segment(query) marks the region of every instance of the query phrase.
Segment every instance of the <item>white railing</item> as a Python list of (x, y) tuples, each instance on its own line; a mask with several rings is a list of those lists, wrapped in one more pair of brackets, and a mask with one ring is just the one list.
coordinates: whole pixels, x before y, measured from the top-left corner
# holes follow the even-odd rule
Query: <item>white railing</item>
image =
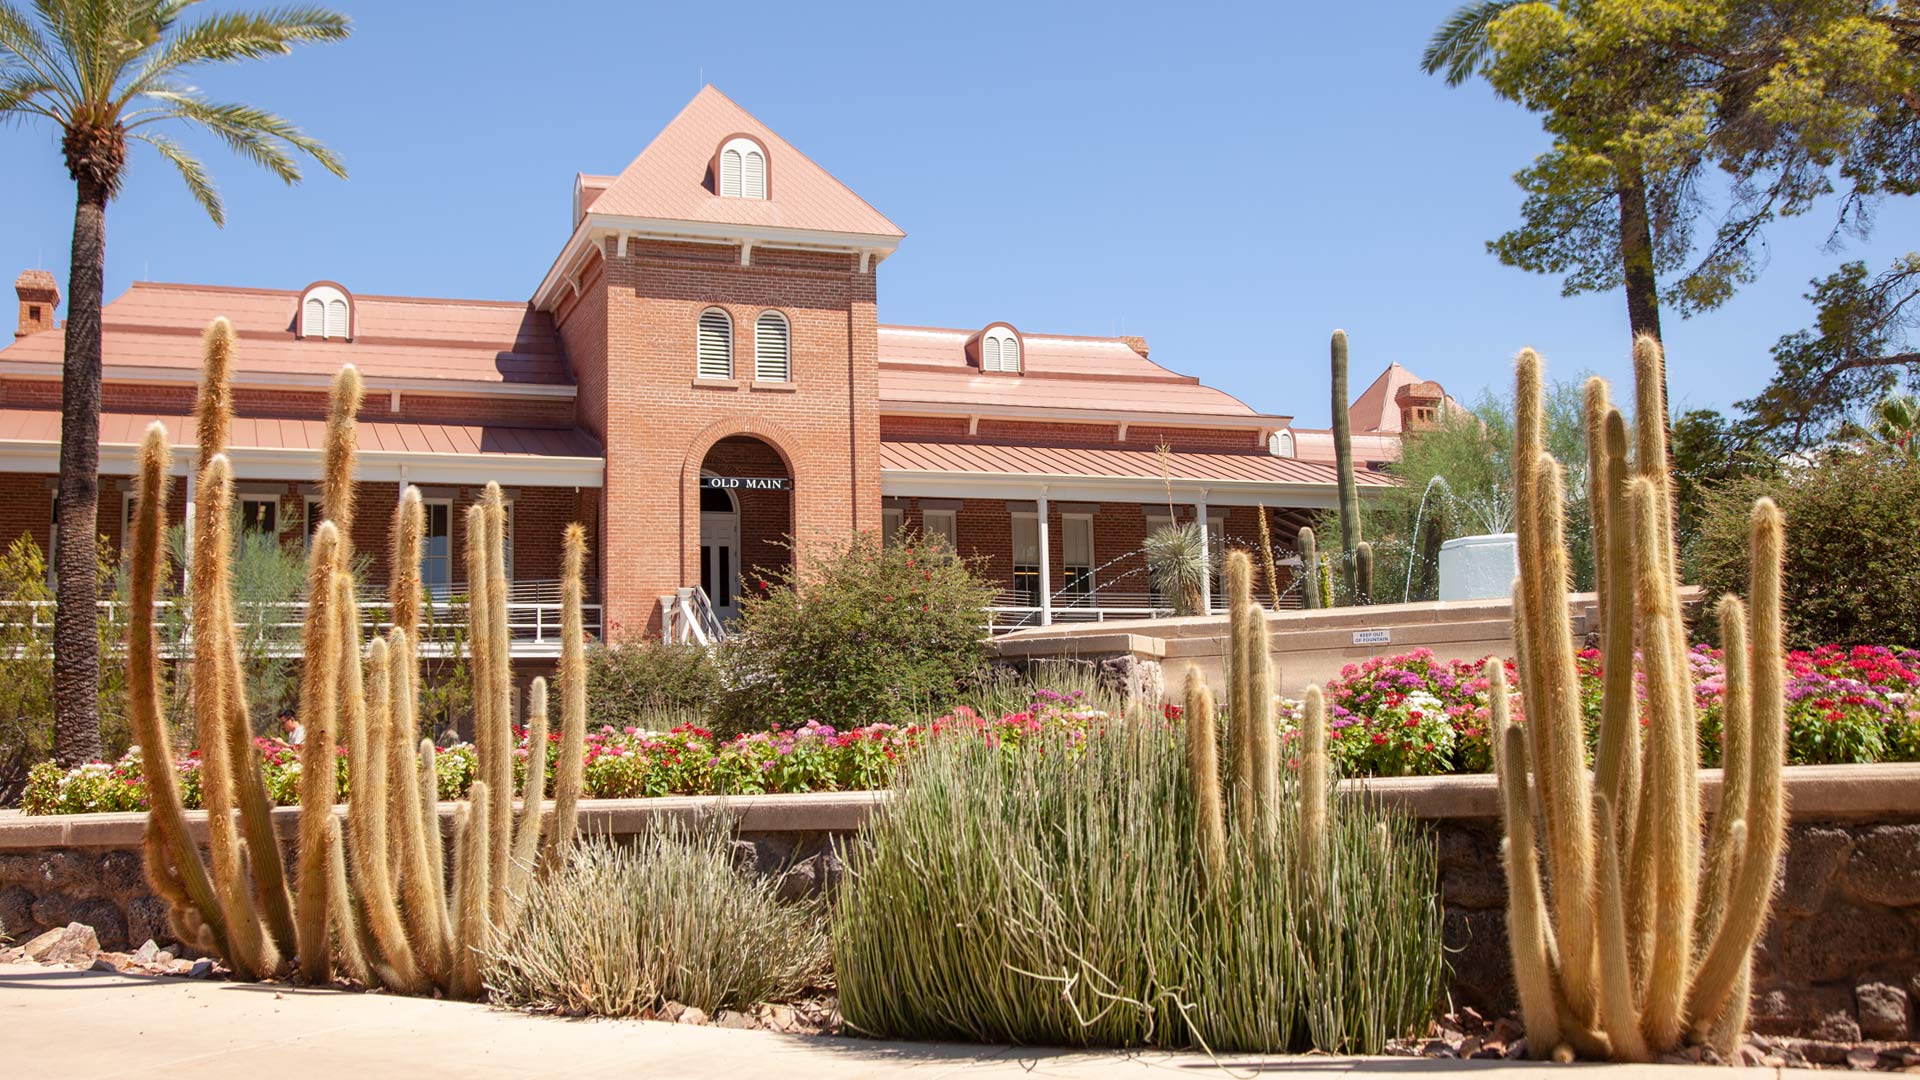
[(670, 643), (709, 646), (725, 640), (727, 631), (702, 587), (679, 587), (674, 593), (660, 595), (662, 640)]
[[(1056, 593), (1052, 599), (1050, 615), (1053, 624), (1074, 624), (1170, 617), (1174, 614), (1173, 607), (1161, 597), (1151, 592), (1098, 589), (1090, 593)], [(987, 609), (989, 631), (994, 634), (1041, 626), (1043, 610), (1032, 597), (1004, 589)], [(1301, 599), (1297, 588), (1281, 596), (1281, 608), (1300, 607)], [(1217, 591), (1213, 597), (1212, 614), (1224, 614), (1227, 609), (1224, 593)], [(1271, 607), (1271, 594), (1255, 592), (1255, 603)]]
[[(510, 655), (520, 657), (558, 656), (562, 637), (562, 609), (557, 582), (514, 583), (507, 602)], [(245, 649), (258, 648), (267, 655), (296, 657), (302, 654), (300, 635), (308, 605), (304, 600), (264, 604), (240, 604), (241, 614), (236, 621)], [(443, 590), (432, 590), (422, 610), (421, 655), (442, 658), (465, 651), (467, 604), (463, 594), (449, 595)], [(0, 624), (11, 630), (26, 628), (51, 636), (56, 604), (51, 601), (0, 601)], [(169, 643), (163, 630), (163, 652), (173, 656), (189, 655), (191, 644), (184, 612), (174, 616), (175, 601), (157, 602), (156, 621), (164, 628), (170, 623), (179, 626), (180, 639)], [(364, 634), (383, 633), (392, 626), (390, 609), (384, 599), (367, 599), (375, 593), (367, 591), (357, 603)], [(603, 608), (596, 603), (582, 605), (583, 628), (590, 638), (602, 636)], [(103, 622), (125, 624), (126, 606), (115, 600), (99, 601)]]

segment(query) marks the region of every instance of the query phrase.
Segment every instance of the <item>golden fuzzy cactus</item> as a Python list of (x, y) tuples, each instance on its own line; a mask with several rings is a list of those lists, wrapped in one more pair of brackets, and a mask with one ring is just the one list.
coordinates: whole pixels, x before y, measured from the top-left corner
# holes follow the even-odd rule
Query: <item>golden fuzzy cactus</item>
[[(478, 952), (504, 931), (505, 908), (493, 905), (495, 858), (511, 853), (522, 890), (541, 841), (540, 782), (533, 783), (517, 841), (513, 840), (504, 570), (504, 510), (496, 487), (482, 507), (474, 550), (480, 599), (500, 597), (473, 630), (487, 642), (474, 658), (488, 723), (483, 729), (482, 776), (461, 816), (471, 822), (453, 873), (465, 891), (449, 909), (433, 746), (418, 737), (418, 572), (421, 502), (411, 489), (395, 512), (395, 574), (390, 590), (398, 625), (363, 652), (353, 576), (345, 552), (353, 504), (353, 417), (361, 397), (358, 377), (348, 368), (336, 381), (329, 422), (324, 495), (329, 518), (315, 528), (309, 558), (300, 711), (304, 728), (295, 901), (282, 860), (250, 727), (232, 600), (232, 468), (223, 452), (232, 417), (230, 381), (235, 343), (230, 326), (210, 327), (195, 420), (203, 460), (195, 509), (202, 527), (193, 558), (195, 720), (203, 752), (211, 873), (189, 833), (159, 707), (159, 664), (153, 614), (166, 563), (163, 542), (169, 459), (167, 433), (156, 423), (143, 440), (131, 550), (129, 706), (152, 801), (143, 850), (147, 874), (182, 940), (223, 957), (243, 977), (276, 975), (288, 964), (305, 981), (323, 983), (336, 975), (402, 992), (479, 995)], [(563, 591), (563, 628), (581, 637), (580, 533), (569, 529), (569, 585)], [(348, 745), (351, 788), (344, 829), (336, 810), (336, 753), (342, 736)], [(577, 749), (584, 740), (585, 698), (568, 694), (562, 722)], [(560, 771), (557, 795), (572, 811), (581, 779), (578, 766)], [(535, 685), (534, 727), (544, 726), (544, 684)], [(564, 860), (572, 829), (548, 849), (549, 860)], [(570, 640), (562, 650), (580, 668), (584, 642)], [(505, 777), (497, 794), (483, 779)]]
[(563, 532), (562, 621), (562, 647), (559, 674), (562, 701), (561, 742), (555, 780), (557, 790), (553, 830), (545, 858), (546, 866), (554, 866), (577, 832), (577, 797), (583, 782), (587, 694), (582, 603), (586, 540), (584, 526), (573, 522)]
[[(1767, 499), (1756, 504), (1751, 528), (1751, 604), (1728, 597), (1719, 605), (1728, 665), (1725, 759), (1727, 788), (1702, 860), (1697, 730), (1678, 587), (1661, 382), (1665, 361), (1656, 342), (1644, 337), (1635, 346), (1637, 432), (1630, 464), (1625, 421), (1597, 380), (1585, 388), (1585, 423), (1605, 662), (1599, 748), (1589, 775), (1568, 607), (1563, 479), (1559, 465), (1543, 451), (1541, 360), (1529, 349), (1518, 356), (1515, 474), (1521, 576), (1515, 590), (1515, 633), (1527, 723), (1510, 724), (1503, 668), (1489, 663), (1509, 894), (1509, 936), (1522, 1014), (1534, 1055), (1645, 1060), (1692, 1040), (1729, 1044), (1744, 1027), (1749, 957), (1768, 914), (1784, 829), (1780, 514)], [(1635, 701), (1633, 658), (1637, 650), (1645, 670), (1644, 724)]]
[(1217, 880), (1225, 866), (1225, 834), (1224, 811), (1221, 799), (1217, 741), (1217, 720), (1213, 695), (1197, 667), (1189, 667), (1184, 690), (1187, 764), (1196, 792), (1197, 841), (1204, 858), (1209, 880)]

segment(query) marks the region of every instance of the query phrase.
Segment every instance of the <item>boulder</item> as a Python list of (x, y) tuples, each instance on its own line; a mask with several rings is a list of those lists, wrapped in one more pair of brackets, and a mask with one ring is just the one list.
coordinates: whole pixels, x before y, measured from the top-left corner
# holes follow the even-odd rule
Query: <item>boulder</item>
[(75, 921), (62, 928), (47, 931), (26, 944), (24, 951), (28, 959), (47, 964), (60, 964), (84, 961), (90, 962), (99, 949), (99, 941), (92, 927)]
[(1901, 987), (1876, 982), (1858, 986), (1855, 990), (1856, 1010), (1861, 1033), (1869, 1039), (1887, 1041), (1905, 1040), (1909, 1034), (1909, 999), (1906, 991)]
[(1835, 904), (1819, 916), (1791, 918), (1779, 931), (1778, 971), (1787, 981), (1801, 983), (1849, 980), (1911, 957), (1915, 947), (1915, 930), (1899, 912), (1851, 904)]
[(1897, 907), (1920, 905), (1920, 824), (1883, 825), (1869, 830), (1857, 840), (1847, 865), (1847, 881), (1854, 895), (1876, 903)]
[(9, 935), (17, 939), (26, 937), (36, 926), (31, 914), (33, 895), (21, 885), (0, 889), (0, 934)]
[(1790, 830), (1788, 848), (1783, 858), (1775, 907), (1776, 912), (1791, 914), (1814, 914), (1824, 906), (1830, 882), (1852, 849), (1853, 841), (1847, 830), (1828, 827), (1810, 827)]

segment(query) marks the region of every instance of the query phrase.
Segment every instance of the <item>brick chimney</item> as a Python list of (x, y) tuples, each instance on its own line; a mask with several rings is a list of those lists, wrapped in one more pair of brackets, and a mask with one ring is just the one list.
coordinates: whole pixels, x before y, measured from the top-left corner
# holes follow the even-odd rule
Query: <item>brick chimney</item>
[(1119, 339), (1143, 358), (1148, 358), (1149, 354), (1148, 344), (1144, 337), (1133, 335), (1125, 335)]
[(19, 317), (16, 338), (56, 328), (54, 313), (61, 297), (55, 278), (46, 270), (28, 270), (21, 273), (16, 280), (16, 290), (19, 301)]
[(1396, 391), (1395, 402), (1399, 409), (1402, 430), (1408, 432), (1429, 429), (1438, 425), (1446, 392), (1437, 382), (1423, 381), (1418, 383), (1403, 385)]

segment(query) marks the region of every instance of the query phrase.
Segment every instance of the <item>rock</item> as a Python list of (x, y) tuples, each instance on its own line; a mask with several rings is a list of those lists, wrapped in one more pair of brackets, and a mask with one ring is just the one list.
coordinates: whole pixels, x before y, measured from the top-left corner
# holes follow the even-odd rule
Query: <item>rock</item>
[(1878, 1064), (1879, 1058), (1878, 1052), (1870, 1048), (1861, 1047), (1850, 1050), (1845, 1056), (1845, 1061), (1849, 1068), (1857, 1070), (1874, 1070)]
[(124, 971), (130, 966), (130, 960), (128, 954), (121, 952), (102, 952), (93, 960), (90, 970), (112, 972), (116, 973)]
[(99, 857), (96, 870), (100, 884), (108, 895), (124, 897), (137, 895), (147, 890), (141, 856), (137, 852), (126, 850), (112, 850)]
[(127, 930), (130, 940), (142, 940), (151, 939), (164, 945), (175, 941), (176, 937), (170, 923), (168, 908), (164, 901), (150, 894), (142, 894), (126, 902)]
[(794, 1009), (788, 1006), (777, 1004), (765, 1006), (765, 1018), (768, 1025), (777, 1031), (790, 1032), (796, 1029), (798, 1025), (798, 1016)]
[(39, 925), (57, 929), (77, 920), (74, 899), (64, 892), (55, 891), (38, 895), (31, 901), (30, 918)]
[(1443, 915), (1442, 940), (1450, 959), (1452, 996), (1454, 1001), (1473, 1006), (1488, 1015), (1504, 1015), (1512, 1009), (1511, 956), (1505, 933), (1505, 917), (1502, 909), (1470, 911), (1448, 907)]
[(1853, 839), (1847, 830), (1828, 827), (1809, 827), (1790, 830), (1788, 848), (1783, 857), (1775, 910), (1786, 914), (1815, 914), (1823, 907), (1831, 880), (1853, 848)]
[(49, 964), (61, 964), (89, 960), (99, 951), (99, 941), (91, 927), (80, 923), (71, 923), (63, 928), (47, 931), (25, 945), (25, 954), (34, 961)]
[(33, 895), (24, 886), (13, 886), (0, 890), (0, 933), (10, 934), (16, 937), (26, 937), (37, 924), (33, 921), (31, 913)]
[(1904, 989), (1884, 983), (1869, 983), (1855, 988), (1856, 1009), (1860, 1030), (1865, 1037), (1876, 1040), (1893, 1041), (1905, 1039), (1909, 1035), (1908, 996)]
[(715, 1026), (732, 1029), (745, 1030), (755, 1029), (758, 1025), (749, 1017), (745, 1014), (736, 1010), (727, 1009), (718, 1011), (713, 1021)]
[(1852, 1047), (1841, 1041), (1809, 1040), (1798, 1043), (1795, 1048), (1807, 1062), (1818, 1065), (1843, 1065), (1847, 1063), (1847, 1054)]
[(159, 958), (161, 951), (153, 940), (149, 938), (132, 955), (133, 962), (144, 965), (154, 963)]
[(103, 949), (125, 951), (131, 946), (126, 921), (120, 910), (113, 902), (103, 899), (86, 899), (74, 903), (72, 920), (85, 923), (93, 927)]
[(188, 978), (202, 979), (210, 977), (213, 971), (213, 962), (203, 959), (192, 962), (187, 972)]
[(44, 854), (40, 859), (39, 871), (42, 880), (56, 889), (86, 893), (92, 891), (96, 884), (95, 874), (96, 864), (94, 857), (72, 849), (55, 849)]
[(161, 950), (154, 956), (154, 962), (160, 964), (165, 964), (170, 963), (176, 960), (176, 956), (173, 952), (166, 950)]
[(1458, 1051), (1444, 1039), (1428, 1039), (1420, 1047), (1421, 1056), (1431, 1058), (1455, 1058), (1460, 1057)]
[(1881, 904), (1897, 907), (1920, 905), (1920, 824), (1883, 825), (1869, 830), (1857, 840), (1847, 866), (1847, 883), (1856, 896)]
[(686, 1006), (677, 1017), (675, 1022), (682, 1024), (699, 1025), (705, 1025), (709, 1022), (706, 1012), (696, 1007)]
[[(1810, 1027), (1809, 1032), (1813, 1039), (1842, 1044), (1857, 1043), (1861, 1038), (1860, 1028), (1854, 1017), (1845, 1011), (1826, 1014)], [(1844, 1062), (1838, 1060), (1824, 1063), (1833, 1064), (1840, 1064)]]
[(666, 1001), (655, 1013), (655, 1019), (665, 1022), (677, 1022), (679, 1018), (686, 1009), (685, 1005), (676, 1001)]
[(194, 962), (182, 959), (176, 959), (167, 963), (167, 974), (179, 976), (188, 976), (195, 966)]
[(736, 872), (743, 874), (759, 873), (759, 847), (750, 841), (736, 840), (731, 842), (730, 851), (731, 863)]
[(1856, 975), (1875, 970), (1914, 951), (1915, 930), (1899, 913), (1853, 904), (1835, 903), (1819, 916), (1794, 918), (1779, 930), (1778, 969), (1788, 982), (1801, 984), (1844, 980), (1851, 982)]

